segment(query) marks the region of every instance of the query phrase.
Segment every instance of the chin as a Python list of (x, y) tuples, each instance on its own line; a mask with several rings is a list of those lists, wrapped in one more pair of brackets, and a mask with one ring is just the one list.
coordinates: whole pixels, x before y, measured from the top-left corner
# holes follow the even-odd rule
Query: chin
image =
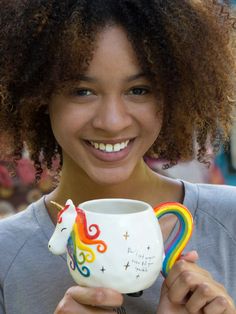
[(115, 173), (110, 171), (106, 173), (105, 174), (102, 170), (101, 173), (98, 175), (94, 175), (90, 176), (90, 179), (97, 184), (100, 185), (106, 186), (111, 185), (117, 185), (122, 183), (128, 180), (130, 176), (126, 173), (116, 172)]

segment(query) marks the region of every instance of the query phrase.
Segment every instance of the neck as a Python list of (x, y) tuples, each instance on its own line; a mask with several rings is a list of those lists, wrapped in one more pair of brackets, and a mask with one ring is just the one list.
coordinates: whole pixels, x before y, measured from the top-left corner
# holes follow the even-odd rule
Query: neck
[(137, 198), (137, 195), (142, 194), (140, 196), (144, 197), (143, 194), (147, 193), (146, 188), (150, 183), (151, 185), (153, 180), (155, 176), (155, 181), (157, 181), (157, 177), (147, 165), (142, 161), (136, 168), (133, 174), (125, 181), (113, 184), (100, 184), (93, 181), (84, 173), (80, 173), (78, 176), (70, 175), (70, 171), (63, 169), (62, 171), (59, 185), (53, 193), (54, 197), (59, 198), (64, 201), (70, 198), (77, 204), (91, 199), (106, 198)]
[(165, 177), (154, 172), (148, 167), (143, 160), (136, 168), (132, 175), (125, 181), (119, 183), (102, 185), (92, 181), (90, 179), (86, 174), (80, 173), (79, 175), (75, 176), (76, 171), (68, 171), (68, 169), (62, 169), (62, 171), (59, 185), (55, 190), (46, 197), (46, 204), (52, 219), (55, 222), (57, 214), (57, 209), (49, 201), (54, 201), (63, 206), (68, 198), (70, 199), (77, 205), (88, 200), (104, 198), (125, 198), (142, 200), (148, 203), (154, 207), (158, 204), (163, 202), (172, 201), (182, 202), (183, 194), (181, 183), (175, 180)]

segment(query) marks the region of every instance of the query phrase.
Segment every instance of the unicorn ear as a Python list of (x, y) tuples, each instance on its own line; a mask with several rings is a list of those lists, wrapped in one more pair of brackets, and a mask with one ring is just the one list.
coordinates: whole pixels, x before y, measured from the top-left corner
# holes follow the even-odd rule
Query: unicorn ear
[(66, 210), (69, 212), (76, 212), (76, 208), (72, 200), (70, 199), (67, 200), (65, 205), (68, 206), (70, 207)]
[(67, 200), (65, 205), (68, 206), (69, 205), (70, 206), (74, 206), (73, 201), (70, 199)]

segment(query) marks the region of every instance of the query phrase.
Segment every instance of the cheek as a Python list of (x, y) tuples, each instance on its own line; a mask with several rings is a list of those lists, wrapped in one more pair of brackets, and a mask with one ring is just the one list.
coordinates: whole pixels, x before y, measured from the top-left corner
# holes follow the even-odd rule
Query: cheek
[(53, 118), (52, 120), (51, 118), (51, 125), (52, 131), (56, 141), (63, 151), (67, 150), (71, 147), (69, 146), (73, 146), (71, 142), (75, 135), (74, 134), (75, 130), (74, 132), (72, 125), (69, 123), (64, 119), (61, 121), (58, 120)]
[(163, 106), (156, 107), (155, 105), (154, 111), (152, 117), (152, 121), (153, 129), (157, 134), (157, 135), (159, 134), (162, 127), (163, 119)]
[(50, 111), (50, 115), (51, 127), (55, 137), (56, 138), (58, 142), (67, 140), (67, 141), (71, 138), (78, 128), (78, 119), (73, 112), (71, 112), (67, 110), (60, 110), (60, 106), (57, 111), (56, 109)]
[(86, 108), (89, 106), (81, 106), (78, 104), (65, 101), (60, 101), (50, 104), (49, 111), (52, 129), (55, 134), (62, 134), (66, 136), (66, 134), (71, 135), (75, 134), (80, 131), (86, 128), (93, 117), (95, 111), (90, 108)]
[(154, 109), (152, 110), (144, 110), (140, 116), (142, 122), (141, 123), (146, 131), (149, 133), (153, 134), (154, 136), (159, 134), (160, 131), (162, 126), (163, 119), (163, 115), (161, 111), (157, 111), (156, 107), (151, 109)]
[(71, 104), (65, 97), (56, 96), (54, 97), (53, 97), (49, 105), (49, 112), (52, 128), (56, 130), (67, 127), (69, 124), (70, 128), (76, 120), (76, 107)]
[(152, 140), (155, 141), (159, 135), (162, 127), (162, 120), (160, 119), (153, 119), (152, 123), (150, 123), (149, 128), (149, 132), (151, 138), (152, 136)]

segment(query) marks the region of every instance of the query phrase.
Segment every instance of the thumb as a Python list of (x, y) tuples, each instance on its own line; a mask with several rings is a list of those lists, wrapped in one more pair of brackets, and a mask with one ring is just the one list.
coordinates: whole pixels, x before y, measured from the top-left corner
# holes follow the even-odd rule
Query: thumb
[(182, 260), (188, 261), (189, 262), (193, 262), (193, 263), (197, 261), (199, 259), (199, 255), (198, 255), (197, 251), (194, 250), (192, 251), (185, 253), (187, 254), (181, 255), (179, 259)]

